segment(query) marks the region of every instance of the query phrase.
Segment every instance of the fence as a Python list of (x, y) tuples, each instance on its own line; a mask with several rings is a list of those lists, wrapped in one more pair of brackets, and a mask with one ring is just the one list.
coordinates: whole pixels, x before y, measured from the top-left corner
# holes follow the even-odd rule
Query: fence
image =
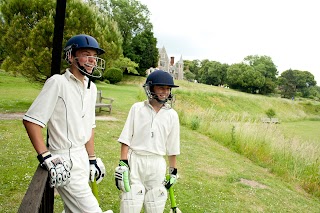
[(19, 208), (18, 213), (53, 213), (54, 203), (54, 189), (49, 186), (48, 179), (48, 171), (38, 166), (32, 180), (24, 197)]

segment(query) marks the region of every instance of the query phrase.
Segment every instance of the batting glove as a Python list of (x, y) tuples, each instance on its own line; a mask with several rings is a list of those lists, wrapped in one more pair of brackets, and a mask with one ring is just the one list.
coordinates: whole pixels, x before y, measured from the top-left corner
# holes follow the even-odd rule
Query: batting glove
[(172, 185), (176, 183), (178, 178), (177, 172), (177, 168), (170, 167), (169, 170), (170, 179), (169, 180), (165, 180), (164, 184), (167, 189), (169, 189)]
[(41, 167), (46, 169), (49, 171), (50, 185), (51, 188), (56, 187), (64, 186), (68, 184), (70, 181), (71, 174), (69, 165), (62, 157), (58, 155), (52, 156), (50, 152), (48, 151), (37, 156), (38, 159)]
[(99, 184), (101, 182), (105, 175), (106, 171), (105, 172), (105, 167), (103, 163), (100, 158), (96, 158), (95, 156), (90, 156), (89, 159), (90, 167), (90, 171), (89, 180), (93, 183), (95, 178), (97, 184)]
[(119, 166), (115, 168), (115, 181), (116, 187), (120, 190), (124, 192), (130, 192), (129, 174), (129, 170), (130, 170), (128, 162), (128, 160), (120, 160), (119, 165)]

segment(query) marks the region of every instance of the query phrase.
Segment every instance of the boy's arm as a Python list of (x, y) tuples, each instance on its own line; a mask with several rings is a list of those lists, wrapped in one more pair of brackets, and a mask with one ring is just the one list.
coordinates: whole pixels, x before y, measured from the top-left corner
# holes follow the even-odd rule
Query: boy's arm
[(121, 149), (120, 160), (127, 160), (127, 156), (128, 150), (129, 149), (128, 145), (121, 143)]
[(176, 163), (177, 165), (176, 156), (177, 155), (171, 155), (173, 156), (168, 156), (169, 166), (169, 167), (176, 168), (177, 168), (176, 165), (177, 167)]
[(90, 138), (89, 140), (85, 145), (88, 155), (89, 156), (95, 156), (94, 145), (94, 129), (92, 129), (92, 133)]
[(24, 125), (26, 130), (32, 144), (37, 153), (40, 154), (45, 152), (48, 151), (48, 150), (44, 141), (42, 133), (42, 127), (34, 123), (24, 120), (23, 119), (23, 123)]

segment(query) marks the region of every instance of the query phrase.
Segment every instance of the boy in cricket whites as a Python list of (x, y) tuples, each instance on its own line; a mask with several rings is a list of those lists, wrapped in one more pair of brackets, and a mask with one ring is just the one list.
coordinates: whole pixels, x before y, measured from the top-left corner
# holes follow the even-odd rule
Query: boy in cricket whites
[[(96, 39), (88, 35), (82, 34), (74, 36), (68, 40), (64, 49), (65, 57), (70, 66), (63, 75), (57, 74), (52, 76), (45, 83), (40, 93), (24, 116), (23, 123), (30, 139), (38, 155), (38, 159), (41, 166), (49, 171), (50, 186), (56, 188), (64, 202), (64, 212), (69, 213), (102, 213), (97, 200), (90, 189), (89, 181), (100, 183), (105, 174), (105, 167), (100, 158), (96, 158), (94, 148), (95, 108), (97, 89), (95, 84), (90, 81), (91, 78), (100, 76), (100, 74), (94, 75), (104, 69), (105, 61), (97, 56), (106, 52), (100, 48)], [(47, 125), (47, 145), (44, 141), (41, 129)], [(110, 209), (107, 213), (113, 213)]]
[[(130, 110), (125, 124), (118, 141), (121, 145), (121, 149), (119, 166), (115, 170), (115, 180), (117, 188), (122, 191), (120, 205), (120, 213), (140, 213), (143, 206), (146, 213), (163, 213), (167, 198), (167, 190), (176, 182), (177, 176), (177, 163), (176, 156), (180, 154), (180, 128), (178, 114), (167, 102), (172, 96), (171, 89), (178, 86), (174, 84), (172, 76), (167, 72), (160, 70), (156, 70), (147, 77), (144, 87), (147, 97), (146, 101), (134, 103)], [(167, 164), (164, 156), (168, 156), (169, 169), (170, 178), (165, 182)]]

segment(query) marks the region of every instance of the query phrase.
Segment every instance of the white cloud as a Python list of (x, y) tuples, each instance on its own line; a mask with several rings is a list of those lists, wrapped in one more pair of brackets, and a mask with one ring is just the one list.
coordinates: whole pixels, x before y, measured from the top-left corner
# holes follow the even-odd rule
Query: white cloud
[(311, 72), (320, 86), (320, 33), (318, 29), (320, 20), (320, 14), (317, 10), (317, 0), (203, 0), (141, 0), (139, 1), (147, 6), (151, 13), (151, 21), (154, 27), (155, 36), (158, 40), (158, 47), (166, 46), (165, 47), (169, 56), (173, 56), (178, 58), (182, 55), (183, 59), (206, 59), (218, 61), (229, 64), (241, 62), (243, 58), (249, 55), (265, 55), (270, 56), (280, 72), (284, 71), (290, 68)]

